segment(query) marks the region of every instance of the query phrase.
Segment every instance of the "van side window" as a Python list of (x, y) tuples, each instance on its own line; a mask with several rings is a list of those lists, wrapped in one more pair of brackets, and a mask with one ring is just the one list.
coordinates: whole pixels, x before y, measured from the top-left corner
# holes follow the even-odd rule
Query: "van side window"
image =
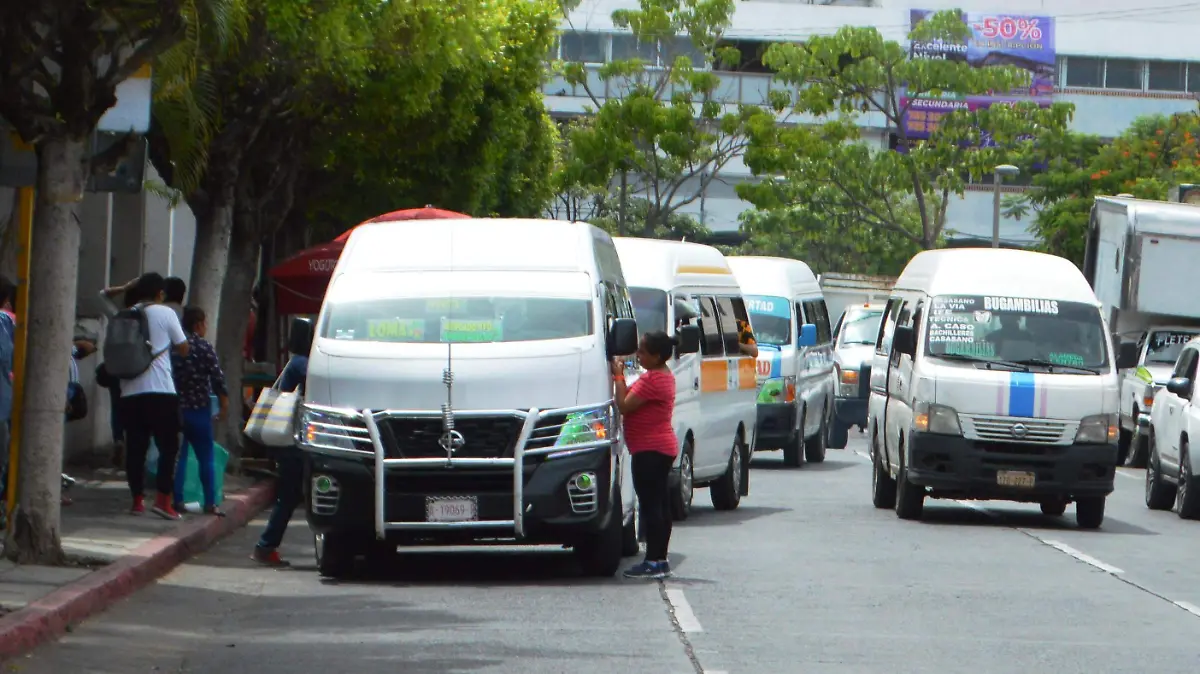
[(923, 300), (922, 302), (918, 302), (912, 316), (912, 324), (914, 335), (914, 344), (920, 345), (921, 333), (921, 326), (923, 310)]
[(885, 307), (884, 316), (876, 346), (876, 354), (885, 356), (889, 354), (897, 317), (902, 303), (901, 299), (895, 298), (891, 298)]
[(805, 311), (806, 307), (799, 302), (796, 302), (794, 306), (795, 310), (795, 317), (796, 321), (795, 330), (796, 335), (798, 336), (803, 325), (811, 322), (809, 317)]
[(836, 342), (840, 335), (841, 330), (844, 323), (847, 312), (844, 309), (842, 313), (839, 317), (833, 331), (832, 337), (832, 341)]
[(826, 304), (823, 299), (818, 299), (813, 302), (817, 315), (817, 338), (818, 344), (829, 344), (832, 340), (832, 333)]
[[(732, 303), (732, 299), (728, 297), (718, 297), (716, 301), (720, 320), (721, 332), (725, 353), (731, 355), (740, 354), (739, 341), (739, 333), (736, 313)], [(745, 315), (744, 306), (742, 315)]]
[(1178, 359), (1170, 378), (1189, 377), (1194, 377), (1197, 352), (1195, 349), (1185, 348)]
[(697, 298), (701, 313), (699, 320), (702, 333), (701, 350), (703, 356), (716, 357), (724, 357), (723, 338), (715, 304), (712, 297), (703, 296)]

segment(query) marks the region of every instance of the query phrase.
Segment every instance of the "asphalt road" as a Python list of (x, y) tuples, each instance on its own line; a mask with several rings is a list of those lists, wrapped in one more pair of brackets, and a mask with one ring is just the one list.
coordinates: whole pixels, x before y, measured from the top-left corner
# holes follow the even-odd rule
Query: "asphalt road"
[(1072, 506), (1063, 518), (1044, 518), (1035, 506), (999, 503), (974, 506), (940, 501), (927, 504), (925, 522), (904, 522), (870, 504), (869, 467), (862, 438), (853, 436), (849, 450), (830, 451), (826, 463), (785, 470), (774, 452), (755, 460), (750, 495), (734, 513), (715, 513), (702, 489), (692, 519), (676, 527), (672, 555), (676, 577), (664, 583), (578, 579), (568, 555), (559, 551), (422, 552), (402, 555), (394, 571), (352, 582), (322, 582), (314, 572), (307, 526), (297, 517), (283, 551), (301, 565), (290, 572), (257, 568), (246, 558), (261, 522), (14, 666), (24, 674), (130, 674), (143, 673), (252, 674), (473, 672), (714, 674), (819, 673), (1029, 673), (1190, 672), (1200, 663), (1200, 524), (1144, 508), (1141, 471), (1123, 469), (1100, 531), (1077, 531)]

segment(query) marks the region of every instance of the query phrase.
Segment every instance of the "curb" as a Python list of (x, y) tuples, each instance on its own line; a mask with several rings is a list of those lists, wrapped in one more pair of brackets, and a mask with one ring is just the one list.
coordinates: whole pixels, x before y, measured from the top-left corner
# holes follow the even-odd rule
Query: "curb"
[(0, 662), (25, 654), (44, 643), (60, 637), (74, 625), (105, 610), (113, 604), (155, 581), (191, 557), (203, 551), (228, 534), (244, 526), (274, 499), (274, 481), (264, 481), (227, 497), (224, 506), (227, 514), (225, 518), (206, 517), (183, 523), (174, 530), (147, 541), (124, 557), (65, 586), (0, 619)]

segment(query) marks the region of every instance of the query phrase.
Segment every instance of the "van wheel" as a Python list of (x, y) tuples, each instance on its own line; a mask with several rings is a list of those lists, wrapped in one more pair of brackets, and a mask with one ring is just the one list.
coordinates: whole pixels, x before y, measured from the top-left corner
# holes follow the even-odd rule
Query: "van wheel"
[(804, 457), (803, 449), (804, 439), (804, 431), (806, 424), (806, 420), (803, 413), (799, 426), (792, 438), (787, 441), (783, 448), (784, 457), (783, 462), (786, 467), (801, 467)]
[(1135, 433), (1128, 457), (1126, 463), (1127, 466), (1133, 468), (1146, 468), (1148, 459), (1149, 444), (1147, 435), (1140, 433)]
[(816, 435), (811, 438), (805, 440), (805, 456), (806, 460), (812, 463), (820, 463), (825, 460), (826, 452), (826, 444), (828, 429), (828, 415), (823, 412), (822, 417), (821, 425)]
[(896, 482), (889, 474), (873, 442), (871, 452), (873, 467), (872, 492), (872, 501), (875, 508), (882, 509), (890, 509), (895, 507), (897, 494), (896, 495), (897, 486)]
[(901, 447), (898, 476), (896, 480), (897, 486), (895, 510), (899, 518), (907, 520), (921, 520), (926, 492), (925, 487), (912, 484), (908, 479), (905, 456)]
[(1176, 499), (1176, 487), (1164, 480), (1161, 474), (1161, 466), (1156, 448), (1156, 439), (1151, 435), (1148, 463), (1146, 470), (1145, 491), (1145, 503), (1150, 510), (1169, 510)]
[(680, 460), (678, 489), (673, 491), (671, 501), (671, 515), (675, 521), (683, 521), (688, 519), (694, 495), (693, 452), (691, 440), (687, 440), (684, 445)]
[(1076, 518), (1078, 527), (1082, 529), (1098, 529), (1102, 524), (1104, 517), (1106, 497), (1102, 496), (1098, 497), (1088, 497), (1076, 499)]
[(710, 498), (715, 509), (727, 511), (736, 509), (740, 504), (742, 488), (743, 470), (743, 453), (740, 440), (735, 437), (726, 472), (715, 482), (710, 486)]
[(1132, 446), (1133, 432), (1120, 427), (1118, 437), (1118, 448), (1117, 465), (1124, 465), (1129, 456)]
[(848, 443), (849, 426), (834, 418), (829, 425), (828, 437), (826, 442), (828, 448), (839, 449), (845, 449)]
[(1176, 497), (1176, 508), (1178, 516), (1183, 519), (1196, 519), (1200, 514), (1200, 483), (1192, 473), (1190, 464), (1189, 451), (1189, 446), (1185, 440), (1181, 447), (1180, 458), (1180, 471)]
[(334, 579), (340, 579), (349, 576), (353, 571), (358, 547), (355, 540), (351, 536), (338, 532), (331, 532), (323, 534), (315, 534), (314, 539), (314, 548), (318, 572), (322, 576)]
[(624, 529), (619, 505), (617, 505), (614, 512), (610, 513), (609, 520), (604, 529), (575, 545), (573, 551), (585, 576), (592, 577), (611, 577), (616, 573), (622, 560)]

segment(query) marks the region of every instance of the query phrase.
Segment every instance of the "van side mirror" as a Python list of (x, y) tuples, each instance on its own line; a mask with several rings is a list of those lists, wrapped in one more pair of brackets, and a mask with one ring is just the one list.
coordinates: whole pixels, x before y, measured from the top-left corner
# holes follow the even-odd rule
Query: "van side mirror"
[(1166, 385), (1166, 389), (1171, 393), (1185, 399), (1190, 398), (1192, 383), (1187, 377), (1176, 377), (1169, 380)]
[(808, 347), (816, 345), (817, 341), (817, 332), (815, 324), (802, 324), (799, 334), (798, 341), (798, 347)]
[(676, 349), (676, 356), (696, 353), (700, 352), (701, 331), (699, 327), (694, 325), (685, 325), (678, 328), (676, 335), (678, 342)]
[(633, 355), (638, 350), (638, 336), (636, 320), (629, 318), (618, 318), (613, 320), (607, 336), (607, 354), (609, 358)]
[(915, 339), (915, 334), (913, 328), (909, 326), (897, 326), (893, 332), (892, 350), (900, 354), (905, 355), (914, 356), (916, 348)]
[(1121, 342), (1118, 348), (1116, 368), (1120, 370), (1137, 367), (1140, 351), (1139, 345), (1135, 342)]
[(289, 326), (288, 341), (288, 351), (292, 354), (304, 356), (308, 356), (311, 350), (314, 334), (313, 322), (310, 318), (297, 317), (293, 317)]

